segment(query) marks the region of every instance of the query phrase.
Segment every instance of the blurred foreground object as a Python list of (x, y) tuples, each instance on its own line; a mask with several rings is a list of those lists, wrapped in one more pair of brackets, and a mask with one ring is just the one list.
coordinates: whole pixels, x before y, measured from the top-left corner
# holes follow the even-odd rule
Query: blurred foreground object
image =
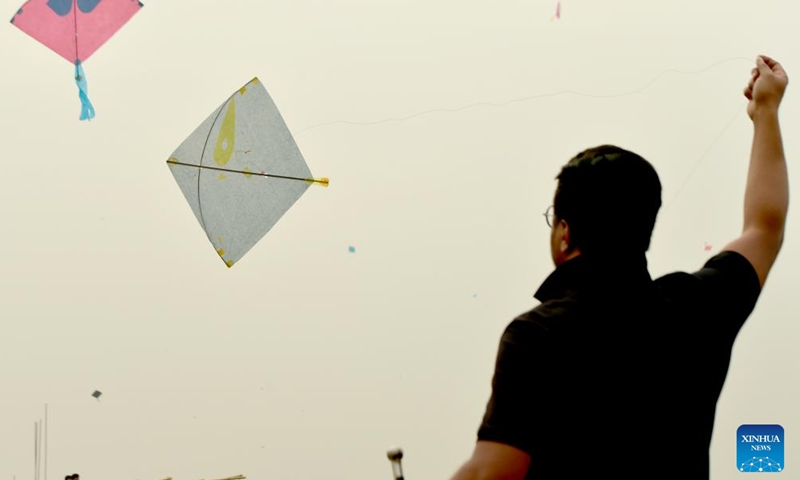
[(403, 452), (401, 448), (397, 447), (393, 447), (387, 451), (387, 456), (392, 464), (393, 473), (395, 480), (404, 480), (401, 461), (403, 457)]

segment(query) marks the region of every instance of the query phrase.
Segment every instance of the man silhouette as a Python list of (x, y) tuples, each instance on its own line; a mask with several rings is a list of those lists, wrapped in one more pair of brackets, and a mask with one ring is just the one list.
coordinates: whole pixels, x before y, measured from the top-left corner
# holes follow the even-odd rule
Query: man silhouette
[(655, 478), (654, 471), (672, 478), (707, 480), (709, 476), (709, 450), (718, 399), (728, 371), (732, 346), (742, 325), (751, 314), (783, 242), (789, 192), (778, 112), (789, 79), (780, 64), (767, 56), (760, 56), (744, 91), (754, 132), (745, 196), (743, 233), (694, 273), (677, 272), (652, 280), (645, 256), (661, 202), (661, 185), (655, 169), (641, 156), (610, 144), (588, 149), (569, 161), (560, 171), (553, 205), (545, 214), (551, 230), (551, 254), (556, 268), (534, 295), (542, 304), (513, 320), (503, 332), (497, 356), (491, 394), (471, 458), (458, 471), (451, 480), (533, 480), (598, 478), (608, 472), (614, 479)]

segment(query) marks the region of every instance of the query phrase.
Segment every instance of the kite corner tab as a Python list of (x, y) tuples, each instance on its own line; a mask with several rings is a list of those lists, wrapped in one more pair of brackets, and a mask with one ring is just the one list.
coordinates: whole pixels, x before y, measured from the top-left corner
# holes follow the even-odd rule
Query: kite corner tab
[(325, 177), (322, 178), (317, 180), (312, 181), (314, 182), (312, 183), (317, 183), (324, 187), (329, 187), (329, 178)]

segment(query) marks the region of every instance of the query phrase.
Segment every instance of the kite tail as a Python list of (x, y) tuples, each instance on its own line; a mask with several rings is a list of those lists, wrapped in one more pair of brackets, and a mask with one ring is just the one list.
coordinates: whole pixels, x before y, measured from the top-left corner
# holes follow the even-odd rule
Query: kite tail
[(95, 117), (95, 111), (93, 106), (88, 97), (88, 84), (80, 61), (76, 61), (75, 76), (75, 80), (79, 90), (79, 95), (82, 106), (80, 120), (90, 120)]

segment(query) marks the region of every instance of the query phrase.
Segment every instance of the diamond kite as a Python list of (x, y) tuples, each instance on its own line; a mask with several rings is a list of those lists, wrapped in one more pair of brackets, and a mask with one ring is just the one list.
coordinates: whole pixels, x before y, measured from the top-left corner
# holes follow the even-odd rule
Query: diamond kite
[(82, 64), (112, 36), (130, 20), (144, 6), (139, 0), (28, 0), (17, 12), (12, 19), (11, 23), (71, 63), (75, 65), (75, 81), (78, 87), (82, 108), (80, 120), (91, 120), (95, 115), (94, 108), (88, 97), (88, 86)]
[(279, 111), (265, 88), (258, 79), (254, 78), (230, 97), (207, 118), (173, 153), (167, 162), (175, 179), (204, 231), (219, 255), (228, 267), (232, 267), (263, 237), (296, 202), (313, 183), (328, 187), (328, 178), (314, 179)]

